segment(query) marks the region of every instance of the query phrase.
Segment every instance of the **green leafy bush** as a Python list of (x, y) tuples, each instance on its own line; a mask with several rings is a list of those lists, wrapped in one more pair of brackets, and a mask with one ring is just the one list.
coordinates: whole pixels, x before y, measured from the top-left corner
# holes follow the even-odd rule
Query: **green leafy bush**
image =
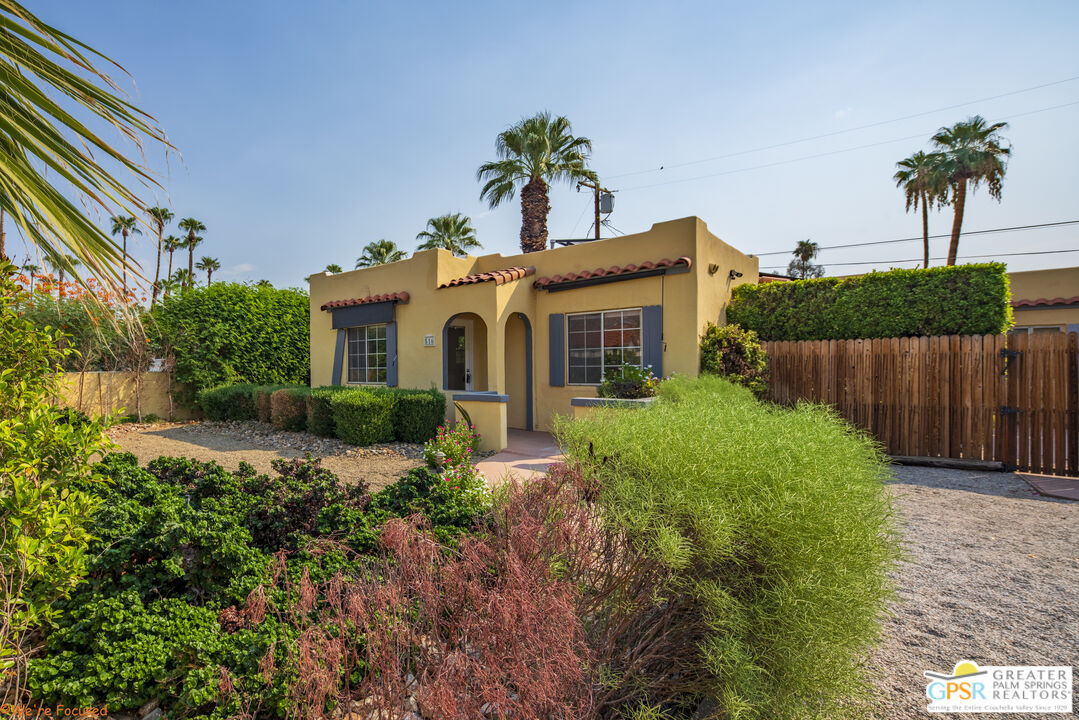
[(763, 397), (767, 392), (767, 378), (768, 372), (767, 357), (754, 331), (746, 330), (735, 324), (719, 326), (709, 322), (700, 340), (700, 372), (719, 375), (737, 384), (749, 388), (759, 397)]
[(370, 512), (386, 516), (405, 517), (419, 513), (430, 519), (432, 533), (441, 541), (451, 543), (463, 533), (473, 530), (491, 506), (491, 497), (483, 477), (477, 474), (469, 463), (442, 475), (428, 468), (417, 468), (412, 470), (402, 479), (372, 496)]
[(403, 442), (414, 443), (422, 443), (433, 436), (445, 418), (446, 410), (446, 398), (443, 393), (435, 389), (426, 390), (386, 389), (378, 392), (390, 394), (394, 397), (394, 419), (395, 439)]
[[(480, 436), (473, 425), (458, 421), (452, 428), (447, 425), (439, 425), (433, 437), (424, 445), (424, 458), (429, 466), (436, 469), (441, 465), (452, 467), (473, 463), (473, 456), (478, 451)], [(442, 457), (441, 463), (437, 458), (440, 452)]]
[(13, 281), (14, 268), (0, 256), (0, 606), (5, 616), (0, 622), (0, 674), (21, 682), (22, 662), (33, 648), (34, 636), (25, 632), (51, 624), (57, 614), (53, 602), (68, 595), (86, 572), (92, 519), (98, 503), (91, 492), (104, 481), (93, 465), (92, 457), (112, 447), (104, 432), (104, 421), (56, 407), (60, 368), (69, 351), (57, 350), (57, 334), (37, 328), (17, 312), (24, 294)]
[(154, 313), (163, 339), (172, 349), (176, 359), (176, 379), (193, 398), (201, 390), (227, 383), (282, 384), (309, 384), (309, 297), (304, 291), (245, 284), (218, 282), (206, 287), (199, 287), (171, 295), (158, 305)]
[(368, 445), (378, 443), (390, 442), (394, 440), (394, 398), (392, 394), (367, 392), (361, 389), (349, 392), (340, 392), (333, 395), (330, 401), (334, 419), (337, 438), (355, 445)]
[[(658, 402), (640, 411), (608, 410), (586, 419), (560, 421), (556, 430), (571, 463), (580, 463), (597, 481), (595, 495), (606, 520), (621, 526), (629, 544), (668, 568), (669, 576), (654, 595), (679, 601), (687, 609), (672, 619), (665, 635), (684, 638), (680, 679), (689, 695), (716, 701), (721, 716), (752, 718), (844, 717), (853, 715), (865, 684), (859, 660), (878, 634), (889, 586), (887, 573), (897, 554), (886, 487), (887, 468), (876, 445), (822, 406), (801, 405), (792, 411), (759, 403), (749, 391), (720, 378), (706, 375), (696, 379), (675, 378), (662, 383)], [(618, 667), (612, 667), (610, 682), (618, 682)], [(642, 687), (660, 678), (637, 678)]]
[(332, 397), (337, 393), (347, 389), (342, 387), (323, 387), (312, 390), (306, 399), (307, 407), (307, 427), (308, 431), (323, 437), (335, 437), (336, 429), (331, 402)]
[(259, 386), (248, 383), (221, 385), (203, 390), (197, 395), (197, 401), (206, 419), (215, 421), (236, 420), (257, 420), (257, 414), (255, 404), (255, 391)]
[(1009, 285), (1005, 265), (1000, 262), (959, 266), (879, 272), (844, 279), (832, 278), (754, 285), (746, 284), (735, 287), (726, 320), (758, 333), (762, 340), (814, 340), (1004, 333), (1012, 322)]
[(632, 365), (627, 365), (613, 369), (605, 375), (597, 391), (599, 397), (607, 398), (640, 399), (654, 396), (659, 384), (659, 380), (652, 372), (650, 367), (644, 368)]
[(270, 396), (271, 416), (271, 421), (276, 428), (284, 430), (302, 431), (307, 429), (307, 405), (306, 400), (311, 391), (307, 387), (301, 388), (287, 388), (274, 391)]

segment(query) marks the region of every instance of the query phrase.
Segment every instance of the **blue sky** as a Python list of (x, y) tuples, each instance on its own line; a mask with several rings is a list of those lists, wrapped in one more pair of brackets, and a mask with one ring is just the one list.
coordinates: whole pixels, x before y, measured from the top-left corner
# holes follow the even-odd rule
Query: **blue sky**
[[(980, 191), (968, 202), (965, 230), (1079, 219), (1079, 104), (1033, 112), (1079, 101), (1079, 80), (774, 149), (712, 158), (890, 120), (1079, 76), (1079, 3), (1010, 3), (560, 3), (400, 3), (155, 0), (52, 1), (32, 5), (42, 17), (116, 59), (133, 75), (135, 102), (156, 117), (182, 155), (182, 162), (154, 150), (149, 158), (167, 192), (157, 200), (209, 227), (198, 253), (221, 258), (220, 279), (267, 279), (278, 285), (305, 286), (304, 278), (332, 261), (350, 269), (364, 244), (384, 237), (411, 251), (428, 217), (457, 210), (472, 216), (485, 252), (516, 252), (521, 214), (517, 200), (491, 211), (480, 201), (475, 169), (494, 156), (494, 136), (521, 117), (543, 109), (570, 117), (576, 132), (594, 140), (592, 164), (607, 186), (619, 190), (611, 223), (624, 233), (643, 231), (658, 221), (698, 214), (715, 234), (747, 253), (788, 252), (803, 238), (824, 246), (920, 235), (920, 215), (904, 213), (902, 194), (891, 181), (895, 161), (925, 146), (934, 129), (974, 114), (1009, 122), (1014, 152), (1000, 205)], [(1079, 248), (1079, 226), (964, 238), (959, 255)], [(566, 185), (552, 191), (551, 236), (582, 237), (590, 225), (591, 197)], [(825, 251), (823, 264), (874, 260), (881, 269), (921, 254), (920, 242)], [(1012, 269), (1079, 265), (1076, 253), (1008, 258)], [(947, 233), (952, 217), (949, 210), (931, 217), (931, 233)], [(133, 254), (144, 263), (153, 259), (152, 242), (143, 238)], [(767, 255), (761, 268), (785, 268), (788, 255)], [(874, 265), (829, 266), (832, 274), (870, 270)], [(947, 252), (944, 238), (933, 242), (933, 255)]]

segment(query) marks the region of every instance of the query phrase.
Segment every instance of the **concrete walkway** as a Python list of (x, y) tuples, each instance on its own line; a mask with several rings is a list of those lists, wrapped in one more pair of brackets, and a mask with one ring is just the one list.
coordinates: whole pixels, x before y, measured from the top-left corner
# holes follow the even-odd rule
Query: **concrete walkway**
[(523, 479), (528, 479), (537, 474), (545, 474), (549, 465), (562, 460), (562, 454), (550, 433), (542, 432), (533, 432), (512, 429), (508, 431), (508, 447), (476, 464), (477, 469), (485, 474), (490, 484), (500, 484), (511, 473)]

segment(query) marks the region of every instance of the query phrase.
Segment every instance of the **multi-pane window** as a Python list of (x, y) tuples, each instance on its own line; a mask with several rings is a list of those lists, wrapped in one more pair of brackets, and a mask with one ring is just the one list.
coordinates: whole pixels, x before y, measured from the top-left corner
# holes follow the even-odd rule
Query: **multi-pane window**
[(385, 383), (387, 379), (387, 349), (385, 324), (348, 328), (347, 345), (348, 383)]
[(598, 384), (606, 377), (620, 378), (624, 367), (629, 365), (640, 367), (642, 363), (641, 348), (641, 309), (631, 309), (569, 315), (567, 324), (568, 336), (568, 354), (569, 384)]

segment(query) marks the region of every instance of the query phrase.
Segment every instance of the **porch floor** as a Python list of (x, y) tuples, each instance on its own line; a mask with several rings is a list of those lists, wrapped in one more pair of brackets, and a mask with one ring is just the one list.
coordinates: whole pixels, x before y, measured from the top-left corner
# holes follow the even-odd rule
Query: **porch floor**
[(490, 484), (501, 484), (505, 479), (511, 472), (524, 480), (535, 474), (545, 474), (549, 465), (562, 460), (562, 453), (550, 433), (508, 429), (508, 447), (476, 464), (477, 469), (484, 473)]
[(1071, 500), (1079, 500), (1079, 478), (1043, 475), (1026, 473), (1016, 473), (1041, 494), (1050, 497)]

